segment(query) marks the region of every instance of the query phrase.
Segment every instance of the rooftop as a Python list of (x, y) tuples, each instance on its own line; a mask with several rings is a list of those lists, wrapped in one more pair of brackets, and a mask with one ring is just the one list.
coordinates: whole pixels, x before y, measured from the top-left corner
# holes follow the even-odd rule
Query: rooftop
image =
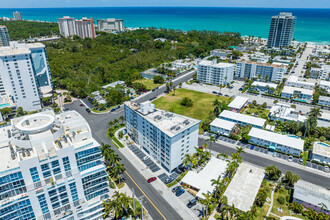
[(255, 81), (252, 83), (252, 87), (253, 86), (268, 87), (267, 86), (270, 88), (272, 88), (276, 89), (278, 85), (274, 83), (268, 83), (264, 82)]
[(263, 179), (265, 174), (263, 169), (250, 165), (246, 163), (241, 163), (239, 166), (235, 175), (231, 181), (224, 194), (228, 200), (228, 205), (235, 205), (235, 207), (245, 212), (250, 211)]
[(285, 135), (264, 130), (256, 128), (252, 128), (249, 133), (248, 135), (252, 137), (258, 138), (264, 140), (274, 143), (290, 147), (298, 150), (303, 151), (304, 142), (303, 140), (292, 137)]
[(330, 97), (326, 96), (319, 96), (319, 101), (325, 101), (330, 102)]
[(238, 96), (227, 106), (230, 108), (240, 109), (246, 104), (249, 99), (249, 98), (244, 97), (240, 96)]
[(198, 65), (206, 66), (210, 66), (218, 68), (226, 68), (236, 66), (233, 64), (229, 63), (225, 63), (219, 62), (221, 63), (216, 63), (216, 61), (203, 60), (199, 62)]
[(282, 64), (277, 64), (261, 63), (255, 62), (247, 60), (246, 61), (240, 60), (237, 62), (244, 62), (248, 64), (254, 64), (264, 66), (266, 66), (278, 68), (286, 68), (286, 66)]
[(277, 104), (273, 105), (270, 111), (270, 116), (276, 118), (278, 118), (290, 121), (299, 121), (303, 122), (307, 119), (306, 116), (304, 116), (300, 114), (293, 108), (289, 105), (281, 103), (275, 103)]
[(290, 76), (287, 81), (288, 82), (297, 83), (310, 86), (314, 86), (315, 84), (310, 82), (306, 82), (299, 80), (299, 78), (295, 76)]
[(23, 43), (19, 43), (15, 41), (11, 41), (10, 44), (10, 46), (0, 47), (0, 56), (7, 56), (21, 54), (29, 54), (31, 53), (30, 49), (39, 48), (44, 48), (45, 46), (44, 44), (40, 43), (28, 43), (30, 44)]
[(225, 110), (221, 112), (220, 117), (221, 118), (226, 118), (238, 121), (243, 122), (247, 124), (250, 124), (258, 126), (263, 127), (266, 121), (265, 119), (260, 118), (243, 114), (230, 111), (226, 110)]
[(304, 201), (314, 205), (319, 206), (320, 203), (323, 203), (329, 210), (330, 204), (330, 191), (325, 188), (318, 186), (308, 182), (302, 181), (304, 180), (300, 180), (295, 184), (294, 188), (294, 192), (293, 197), (302, 201)]
[(235, 126), (236, 124), (233, 122), (222, 119), (217, 118), (213, 120), (210, 124), (210, 126), (212, 126), (222, 128), (228, 130), (232, 130)]
[(129, 101), (125, 102), (125, 106), (126, 105), (135, 111), (152, 124), (159, 129), (165, 133), (170, 137), (172, 137), (178, 134), (184, 130), (193, 126), (200, 123), (200, 120), (177, 114), (163, 110), (155, 108), (153, 104), (149, 101), (139, 104)]
[(300, 92), (301, 94), (308, 95), (312, 96), (313, 94), (313, 90), (306, 89), (302, 88), (300, 88), (289, 86), (284, 86), (283, 91), (282, 89), (282, 93), (293, 94), (296, 92)]
[(109, 87), (113, 87), (113, 88), (117, 86), (115, 85), (123, 85), (126, 83), (123, 81), (118, 81), (111, 83), (101, 87), (104, 89), (105, 89)]
[(313, 147), (313, 154), (316, 154), (321, 155), (325, 157), (330, 158), (330, 146), (321, 142), (314, 142)]
[(197, 194), (197, 196), (203, 199), (205, 198), (203, 194), (213, 193), (214, 189), (215, 189), (215, 185), (212, 185), (212, 179), (218, 179), (219, 176), (221, 176), (221, 180), (224, 177), (226, 169), (228, 163), (225, 161), (212, 157), (211, 159), (203, 169), (197, 173), (197, 172), (193, 171), (189, 171), (182, 180), (182, 182), (195, 188), (199, 190)]

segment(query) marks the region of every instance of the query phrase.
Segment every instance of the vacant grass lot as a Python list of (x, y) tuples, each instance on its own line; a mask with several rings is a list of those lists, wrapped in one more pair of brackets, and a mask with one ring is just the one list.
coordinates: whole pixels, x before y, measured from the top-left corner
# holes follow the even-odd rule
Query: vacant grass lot
[[(174, 94), (173, 91), (165, 96), (161, 97), (153, 102), (157, 108), (169, 111), (197, 119), (202, 120), (208, 117), (210, 111), (213, 111), (214, 107), (211, 105), (216, 98), (220, 101), (224, 101), (229, 102), (229, 98), (221, 96), (219, 97), (215, 95), (194, 91), (186, 89), (176, 89)], [(189, 97), (193, 102), (193, 107), (186, 107), (181, 105), (180, 102), (184, 97)]]
[(259, 108), (256, 106), (252, 107), (251, 105), (251, 107), (247, 107), (244, 111), (243, 113), (249, 115), (255, 116), (257, 117), (266, 118), (264, 119), (268, 118), (268, 113), (269, 115), (270, 110), (261, 108)]
[(163, 84), (155, 84), (154, 85), (153, 80), (147, 79), (140, 79), (133, 82), (138, 82), (144, 84), (146, 86), (147, 90), (151, 90), (155, 88), (156, 87), (158, 87), (162, 85)]

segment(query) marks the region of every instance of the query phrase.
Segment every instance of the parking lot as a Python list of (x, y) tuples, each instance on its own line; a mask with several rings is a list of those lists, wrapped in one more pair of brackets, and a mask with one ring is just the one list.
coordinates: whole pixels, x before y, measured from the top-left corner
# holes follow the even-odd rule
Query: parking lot
[(160, 169), (150, 158), (150, 157), (143, 152), (137, 147), (134, 145), (128, 145), (129, 149), (132, 150), (132, 151), (147, 167), (149, 169), (153, 172), (156, 172), (160, 170)]
[[(177, 197), (186, 205), (190, 202), (189, 201), (193, 200), (195, 197), (187, 191), (185, 189), (185, 191), (181, 196)], [(202, 213), (202, 207), (205, 206), (200, 203), (198, 201), (197, 204), (194, 206), (190, 208), (196, 216), (201, 217)], [(171, 192), (174, 187), (179, 186), (179, 184), (178, 184), (174, 186), (171, 188)]]
[(167, 179), (170, 177), (174, 178), (173, 179), (173, 181), (180, 175), (178, 174), (174, 172), (174, 173), (169, 176), (165, 173), (162, 174), (158, 176), (159, 179), (165, 184), (166, 184), (165, 181)]

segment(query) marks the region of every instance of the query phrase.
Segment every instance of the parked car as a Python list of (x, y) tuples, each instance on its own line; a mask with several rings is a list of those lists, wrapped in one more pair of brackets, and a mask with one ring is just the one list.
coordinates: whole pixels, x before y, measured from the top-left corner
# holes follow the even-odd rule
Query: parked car
[(179, 170), (181, 169), (177, 167), (175, 170), (176, 173), (180, 174), (184, 171), (181, 170)]
[(155, 88), (156, 90), (160, 88), (158, 87)]
[(277, 152), (274, 152), (273, 155), (273, 157), (276, 157), (277, 156)]
[(191, 199), (187, 205), (188, 208), (190, 208), (196, 205), (197, 204), (197, 200), (196, 199), (192, 199), (192, 201)]
[(253, 145), (251, 145), (250, 149), (253, 150), (255, 146)]
[(86, 111), (89, 113), (92, 111), (88, 108), (86, 108)]
[(328, 172), (330, 172), (330, 168), (327, 166), (324, 167), (324, 172), (330, 173)]
[(117, 106), (116, 109), (119, 109), (120, 107), (121, 106)]
[(170, 183), (174, 181), (174, 178), (172, 177), (168, 177), (170, 178), (165, 179), (165, 184), (166, 184)]
[(299, 164), (303, 164), (303, 159), (301, 157), (298, 162)]
[(180, 189), (180, 190), (176, 192), (176, 196), (178, 197), (182, 195), (185, 191), (184, 189)]
[(115, 108), (114, 108), (109, 111), (112, 112), (113, 112), (117, 109)]
[(217, 92), (216, 91), (212, 91), (213, 94), (217, 94)]
[(177, 186), (173, 188), (172, 191), (174, 193), (175, 193), (180, 190), (181, 190), (181, 186)]
[(149, 183), (150, 183), (156, 180), (157, 178), (158, 177), (154, 177), (150, 178), (146, 181)]
[(152, 93), (153, 92), (157, 89), (153, 88), (155, 89), (152, 89)]
[(290, 163), (293, 159), (293, 157), (291, 156), (290, 157), (289, 155), (288, 160)]
[(144, 156), (143, 159), (144, 161), (150, 158), (148, 157), (150, 156)]
[(84, 104), (80, 104), (81, 107), (84, 107)]

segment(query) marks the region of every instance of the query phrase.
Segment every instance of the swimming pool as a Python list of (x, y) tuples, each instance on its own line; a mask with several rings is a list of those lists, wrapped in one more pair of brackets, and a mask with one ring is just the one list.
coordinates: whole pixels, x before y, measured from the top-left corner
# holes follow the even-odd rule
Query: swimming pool
[(4, 103), (6, 104), (0, 104), (0, 108), (10, 106), (10, 104), (8, 103)]
[(300, 138), (294, 135), (288, 135), (286, 136), (294, 138), (298, 139)]
[(320, 142), (317, 144), (328, 147), (330, 146), (324, 143)]

